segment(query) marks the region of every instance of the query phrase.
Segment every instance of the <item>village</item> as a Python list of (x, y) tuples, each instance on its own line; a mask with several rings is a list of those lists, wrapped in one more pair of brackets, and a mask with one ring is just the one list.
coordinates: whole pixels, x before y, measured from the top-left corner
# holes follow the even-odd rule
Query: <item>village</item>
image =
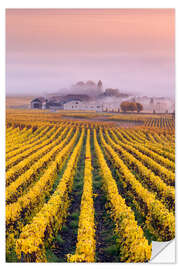
[(68, 90), (68, 94), (62, 94), (56, 93), (55, 95), (51, 95), (38, 97), (32, 100), (30, 104), (30, 109), (40, 109), (44, 110), (48, 109), (52, 111), (60, 110), (81, 111), (111, 112), (122, 112), (121, 105), (123, 102), (127, 102), (140, 103), (142, 106), (142, 111), (145, 113), (173, 113), (175, 109), (175, 104), (170, 98), (160, 97), (134, 96), (123, 93), (118, 89), (108, 88), (104, 90), (102, 81), (100, 79), (97, 84), (92, 81), (82, 82), (83, 81), (78, 82), (69, 89)]

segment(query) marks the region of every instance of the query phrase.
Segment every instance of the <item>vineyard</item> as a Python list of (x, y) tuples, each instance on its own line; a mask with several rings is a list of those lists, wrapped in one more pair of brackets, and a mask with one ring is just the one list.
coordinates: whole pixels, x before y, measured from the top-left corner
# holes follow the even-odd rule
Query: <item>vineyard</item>
[(106, 125), (108, 124), (117, 126), (119, 122), (122, 127), (122, 123), (133, 124), (130, 126), (144, 126), (153, 128), (156, 127), (163, 129), (163, 128), (171, 130), (175, 128), (174, 123), (174, 119), (173, 115), (169, 114), (132, 114), (104, 113), (106, 112), (98, 113), (94, 112), (70, 111), (65, 111), (63, 110), (52, 113), (47, 110), (26, 110), (8, 109), (6, 118), (7, 122), (22, 127), (29, 125), (29, 126), (34, 125), (40, 125), (49, 123), (50, 124), (58, 124), (62, 123), (67, 122), (75, 124), (77, 123), (82, 125), (87, 124), (90, 122), (93, 124), (96, 122), (101, 122), (102, 125)]
[(147, 262), (151, 259), (152, 241), (169, 241), (175, 237), (175, 143), (174, 120), (170, 118), (143, 118), (144, 125), (130, 128), (122, 128), (107, 122), (77, 121), (64, 120), (56, 115), (48, 114), (26, 114), (22, 111), (18, 115), (8, 114), (6, 134), (6, 261), (11, 262)]

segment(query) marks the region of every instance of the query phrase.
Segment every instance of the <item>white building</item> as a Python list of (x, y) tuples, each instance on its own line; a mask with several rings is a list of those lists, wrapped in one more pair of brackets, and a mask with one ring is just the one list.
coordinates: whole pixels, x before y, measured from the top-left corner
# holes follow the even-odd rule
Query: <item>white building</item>
[(91, 111), (102, 112), (103, 108), (103, 105), (97, 102), (89, 102), (77, 100), (73, 100), (73, 101), (66, 102), (64, 105), (64, 110), (68, 110), (81, 111)]
[(114, 102), (110, 103), (106, 102), (102, 104), (102, 110), (105, 112), (119, 112), (120, 110), (120, 106), (121, 102), (117, 101), (119, 102)]
[(174, 105), (173, 100), (169, 99), (171, 98), (147, 97), (135, 97), (135, 101), (138, 102), (142, 104), (144, 109), (142, 110), (145, 112), (151, 112), (151, 114), (154, 110), (157, 113), (167, 113), (165, 112), (172, 113), (173, 111), (173, 107), (174, 109), (173, 103)]
[(120, 110), (120, 102), (112, 102), (114, 103), (108, 102), (104, 102), (104, 103), (96, 101), (86, 101), (74, 100), (72, 101), (66, 102), (64, 105), (64, 110), (82, 111), (89, 111), (104, 112), (108, 111), (109, 112), (119, 112)]
[(163, 99), (165, 100), (157, 100), (156, 104), (155, 105), (155, 110), (158, 112), (166, 113), (167, 112), (172, 113), (173, 111), (173, 103), (172, 101), (168, 99)]

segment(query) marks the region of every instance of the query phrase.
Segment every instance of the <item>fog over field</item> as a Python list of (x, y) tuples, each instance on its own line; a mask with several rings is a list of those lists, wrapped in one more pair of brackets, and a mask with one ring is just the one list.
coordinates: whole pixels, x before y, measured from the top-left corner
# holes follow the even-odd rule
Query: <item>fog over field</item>
[(9, 10), (7, 12), (7, 40), (6, 44), (7, 48), (7, 85), (7, 94), (12, 95), (21, 94), (42, 95), (55, 92), (59, 89), (64, 88), (68, 88), (78, 81), (83, 81), (92, 80), (97, 83), (100, 78), (102, 80), (104, 88), (118, 88), (136, 95), (163, 96), (173, 97), (175, 88), (174, 61), (174, 9), (155, 9), (87, 10)]

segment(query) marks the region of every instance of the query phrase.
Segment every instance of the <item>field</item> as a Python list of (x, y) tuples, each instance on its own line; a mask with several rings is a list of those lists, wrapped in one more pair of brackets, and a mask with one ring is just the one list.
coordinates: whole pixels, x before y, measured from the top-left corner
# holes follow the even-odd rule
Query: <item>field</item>
[(106, 112), (99, 113), (93, 112), (72, 111), (68, 111), (60, 110), (55, 112), (51, 112), (48, 110), (35, 110), (11, 109), (7, 108), (7, 123), (14, 123), (20, 126), (27, 125), (27, 120), (31, 126), (32, 124), (37, 125), (40, 123), (58, 124), (62, 122), (71, 122), (80, 124), (88, 123), (92, 123), (99, 122), (104, 125), (109, 124), (112, 126), (120, 126), (129, 127), (136, 126), (157, 127), (161, 128), (174, 129), (174, 120), (172, 114), (145, 114), (139, 113), (141, 114), (133, 113), (135, 114), (121, 113), (104, 113)]
[[(152, 241), (169, 241), (175, 237), (175, 143), (174, 120), (170, 115), (116, 114), (81, 113), (63, 112), (51, 113), (47, 111), (17, 110), (7, 109), (6, 151), (6, 261), (11, 262), (129, 262), (148, 262), (151, 257)], [(120, 125), (124, 120), (126, 125)], [(134, 125), (127, 125), (133, 121)]]
[(18, 108), (25, 109), (29, 108), (30, 104), (30, 101), (35, 97), (31, 96), (7, 96), (6, 99), (6, 108)]

